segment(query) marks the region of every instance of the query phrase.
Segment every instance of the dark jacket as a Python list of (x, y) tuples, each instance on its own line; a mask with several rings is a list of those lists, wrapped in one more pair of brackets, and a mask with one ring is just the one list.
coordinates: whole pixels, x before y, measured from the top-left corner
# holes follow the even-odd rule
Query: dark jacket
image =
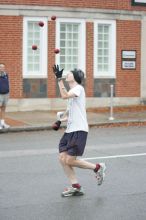
[(5, 72), (0, 72), (0, 94), (5, 94), (9, 93), (9, 81), (8, 74)]

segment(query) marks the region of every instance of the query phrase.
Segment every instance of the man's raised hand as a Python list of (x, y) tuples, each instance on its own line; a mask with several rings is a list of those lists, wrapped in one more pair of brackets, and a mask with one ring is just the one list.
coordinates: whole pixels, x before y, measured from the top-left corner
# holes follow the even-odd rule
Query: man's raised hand
[(53, 67), (53, 71), (57, 79), (61, 79), (62, 78), (63, 70), (65, 69), (59, 70), (59, 65), (54, 65)]

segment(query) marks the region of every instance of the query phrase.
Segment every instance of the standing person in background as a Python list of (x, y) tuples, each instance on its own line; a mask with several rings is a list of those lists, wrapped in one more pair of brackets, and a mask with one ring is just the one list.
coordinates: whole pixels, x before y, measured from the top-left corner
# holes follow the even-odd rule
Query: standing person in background
[[(101, 185), (104, 179), (106, 167), (104, 163), (100, 163), (94, 164), (77, 158), (78, 156), (82, 156), (85, 148), (88, 132), (88, 126), (86, 114), (86, 110), (85, 101), (86, 101), (84, 87), (80, 84), (82, 84), (84, 77), (84, 72), (79, 69), (75, 69), (71, 71), (67, 74), (66, 80), (68, 83), (71, 90), (67, 91), (64, 85), (62, 77), (63, 69), (59, 71), (59, 66), (54, 64), (53, 71), (58, 81), (59, 88), (62, 99), (68, 99), (67, 127), (66, 131), (60, 141), (59, 146), (59, 159), (62, 166), (66, 175), (71, 183), (71, 187), (67, 188), (62, 192), (62, 196), (65, 197), (83, 195), (84, 193), (83, 189), (79, 183), (76, 176), (75, 172), (74, 167), (93, 170), (97, 179), (97, 185)], [(61, 122), (57, 121), (56, 126), (60, 127)], [(55, 130), (57, 130), (56, 128), (55, 126)]]
[(0, 116), (0, 129), (7, 128), (11, 127), (9, 125), (5, 123), (5, 114), (6, 108), (9, 98), (9, 80), (7, 72), (6, 74), (5, 66), (4, 64), (0, 64), (0, 111), (1, 109)]

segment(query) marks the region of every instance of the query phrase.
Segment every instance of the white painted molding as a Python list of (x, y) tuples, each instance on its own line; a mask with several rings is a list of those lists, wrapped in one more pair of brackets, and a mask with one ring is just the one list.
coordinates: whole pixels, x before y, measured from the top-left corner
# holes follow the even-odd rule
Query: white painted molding
[(48, 19), (50, 19), (52, 15), (56, 14), (58, 16), (56, 17), (65, 18), (74, 18), (74, 17), (78, 18), (82, 18), (87, 20), (98, 19), (112, 19), (137, 20), (141, 20), (142, 16), (146, 15), (146, 12), (142, 11), (137, 11), (119, 10), (105, 9), (85, 8), (64, 7), (46, 6), (42, 6), (22, 5), (1, 5), (0, 8), (0, 15), (11, 15), (20, 16), (18, 15), (25, 16), (33, 16), (35, 17), (37, 12), (37, 16), (48, 16)]
[[(8, 111), (6, 112), (28, 111), (43, 110), (62, 110), (66, 109), (67, 103), (67, 101), (60, 98), (53, 98), (35, 99), (31, 98), (29, 99), (10, 99), (6, 110)], [(86, 98), (86, 107), (89, 108), (110, 107), (110, 98), (99, 98), (93, 97), (95, 98)], [(113, 107), (116, 106), (121, 106), (138, 105), (142, 102), (141, 101), (139, 97), (133, 98), (134, 97), (129, 97), (127, 98), (113, 98)]]

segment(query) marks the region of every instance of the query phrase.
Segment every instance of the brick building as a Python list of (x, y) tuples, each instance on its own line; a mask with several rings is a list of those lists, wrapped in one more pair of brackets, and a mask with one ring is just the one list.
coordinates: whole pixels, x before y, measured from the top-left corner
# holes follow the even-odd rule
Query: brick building
[[(101, 107), (109, 105), (111, 84), (114, 86), (114, 105), (134, 105), (146, 100), (146, 64), (145, 60), (146, 54), (146, 45), (145, 41), (146, 37), (146, 0), (69, 0), (20, 0), (0, 0), (0, 63), (5, 63), (9, 74), (11, 89), (9, 105), (9, 111), (20, 110), (43, 109), (51, 109), (64, 108), (65, 102), (58, 98), (58, 91), (55, 78), (52, 72), (52, 67), (54, 63), (58, 63), (61, 67), (65, 69), (64, 74), (75, 67), (81, 68), (86, 74), (85, 84), (87, 99), (87, 107)], [(60, 47), (60, 53), (56, 55), (53, 50)], [(56, 15), (57, 19), (54, 21), (50, 20), (52, 15)], [(32, 50), (32, 45), (37, 45), (38, 50)], [(37, 24), (41, 21), (45, 24), (42, 27)]]

